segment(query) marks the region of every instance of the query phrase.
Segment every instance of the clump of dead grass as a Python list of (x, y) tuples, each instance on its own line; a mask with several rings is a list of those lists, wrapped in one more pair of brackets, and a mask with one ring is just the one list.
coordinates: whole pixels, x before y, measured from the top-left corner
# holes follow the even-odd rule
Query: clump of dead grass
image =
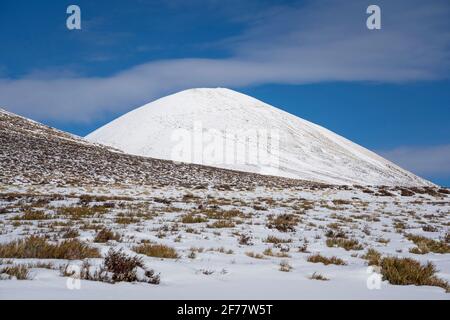
[(7, 258), (17, 258), (21, 259), (26, 258), (51, 259), (60, 259), (75, 260), (89, 258), (96, 258), (100, 257), (99, 249), (90, 247), (86, 244), (76, 239), (68, 240), (55, 244), (49, 243), (45, 238), (36, 236), (30, 236), (28, 238), (17, 240), (4, 244), (0, 244), (0, 257)]
[(143, 254), (147, 256), (160, 258), (175, 259), (179, 258), (179, 256), (175, 249), (171, 247), (161, 244), (156, 244), (144, 243), (133, 248), (134, 251), (140, 254)]
[(276, 229), (281, 232), (294, 232), (296, 227), (299, 222), (299, 218), (296, 216), (292, 214), (282, 214), (280, 215), (274, 216), (270, 216), (266, 225), (269, 229)]
[(307, 261), (313, 263), (322, 263), (325, 265), (331, 265), (329, 264), (338, 265), (346, 265), (347, 263), (341, 259), (334, 256), (329, 258), (327, 257), (325, 257), (319, 254), (314, 254), (316, 255), (312, 255), (307, 258)]
[(100, 231), (99, 231), (94, 239), (94, 242), (99, 243), (105, 243), (112, 240), (114, 241), (118, 241), (118, 243), (121, 239), (120, 235), (106, 228), (105, 228)]
[(12, 266), (8, 266), (1, 268), (0, 269), (0, 275), (5, 274), (7, 275), (9, 279), (24, 280), (28, 280), (30, 279), (29, 274), (29, 270), (27, 266), (25, 265), (14, 265)]
[(410, 252), (418, 254), (426, 254), (430, 252), (443, 254), (450, 253), (450, 245), (449, 245), (443, 241), (439, 241), (427, 238), (419, 235), (407, 234), (406, 238), (414, 243), (417, 247), (410, 250)]
[(357, 241), (358, 240), (352, 239), (334, 238), (330, 238), (326, 240), (326, 245), (329, 247), (340, 247), (346, 250), (346, 251), (355, 250), (363, 250), (363, 246)]

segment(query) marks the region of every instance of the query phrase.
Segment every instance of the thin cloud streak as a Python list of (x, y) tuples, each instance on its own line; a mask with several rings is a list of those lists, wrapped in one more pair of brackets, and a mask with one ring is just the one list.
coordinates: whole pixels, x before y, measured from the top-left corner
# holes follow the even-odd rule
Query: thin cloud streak
[(323, 0), (308, 2), (300, 7), (278, 7), (258, 13), (246, 31), (238, 37), (224, 41), (220, 44), (232, 49), (233, 55), (225, 59), (201, 59), (193, 58), (156, 61), (142, 64), (107, 77), (64, 75), (42, 76), (34, 73), (19, 79), (0, 79), (0, 105), (8, 110), (40, 120), (49, 119), (70, 122), (92, 122), (112, 112), (117, 113), (125, 112), (166, 94), (193, 87), (212, 87), (221, 86), (237, 88), (244, 86), (273, 83), (282, 84), (299, 84), (329, 81), (370, 81), (396, 83), (441, 79), (448, 77), (450, 66), (450, 24), (448, 20), (450, 9), (448, 2), (402, 1), (379, 1), (383, 14), (383, 29), (379, 31), (370, 31), (365, 28), (365, 1), (356, 0), (337, 1)]

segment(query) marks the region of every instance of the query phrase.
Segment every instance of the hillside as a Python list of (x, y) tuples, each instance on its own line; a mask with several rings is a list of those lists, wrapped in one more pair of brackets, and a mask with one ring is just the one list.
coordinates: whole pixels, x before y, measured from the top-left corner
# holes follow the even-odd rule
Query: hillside
[(13, 114), (0, 109), (0, 168), (0, 182), (6, 184), (49, 184), (74, 185), (148, 185), (161, 186), (165, 185), (193, 187), (230, 185), (245, 188), (251, 188), (255, 186), (273, 186), (306, 185), (309, 183), (296, 180), (278, 178), (188, 164), (176, 163), (170, 161), (134, 156), (122, 153), (118, 150), (89, 142), (83, 139)]

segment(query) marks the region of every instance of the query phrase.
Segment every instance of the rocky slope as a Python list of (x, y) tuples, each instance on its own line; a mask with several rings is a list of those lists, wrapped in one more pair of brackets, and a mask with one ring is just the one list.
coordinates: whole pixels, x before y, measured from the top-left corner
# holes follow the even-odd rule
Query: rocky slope
[(260, 185), (271, 186), (307, 185), (308, 183), (301, 181), (264, 176), (246, 173), (188, 164), (176, 163), (170, 161), (134, 156), (122, 153), (118, 150), (89, 142), (81, 138), (46, 126), (0, 109), (0, 182), (6, 184), (29, 184), (90, 185), (122, 184), (135, 185), (163, 185), (199, 187), (228, 185), (249, 188)]

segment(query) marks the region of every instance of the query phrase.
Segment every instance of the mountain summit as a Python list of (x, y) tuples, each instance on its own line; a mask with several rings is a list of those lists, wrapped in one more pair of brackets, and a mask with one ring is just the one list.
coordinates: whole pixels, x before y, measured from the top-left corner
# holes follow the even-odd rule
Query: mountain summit
[(433, 184), (405, 170), (372, 152), (322, 127), (281, 110), (249, 96), (225, 88), (200, 88), (187, 90), (162, 98), (131, 111), (88, 135), (85, 139), (120, 149), (127, 153), (155, 158), (195, 163), (242, 171), (275, 175), (285, 177), (334, 184), (429, 186)]

